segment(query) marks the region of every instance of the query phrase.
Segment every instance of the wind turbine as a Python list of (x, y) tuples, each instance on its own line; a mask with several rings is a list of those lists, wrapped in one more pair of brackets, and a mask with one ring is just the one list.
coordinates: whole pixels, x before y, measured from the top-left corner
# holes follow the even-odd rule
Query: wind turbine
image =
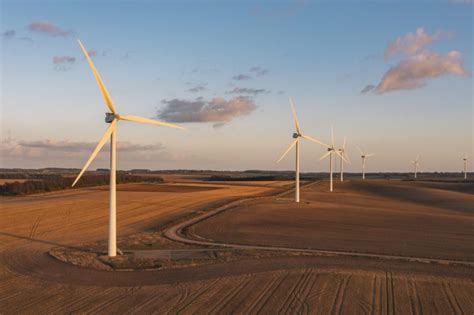
[(289, 97), (289, 101), (291, 106), (295, 127), (295, 131), (292, 136), (295, 139), (290, 144), (286, 151), (282, 155), (277, 162), (278, 164), (295, 145), (295, 150), (296, 154), (295, 161), (295, 200), (297, 203), (300, 201), (299, 182), (299, 174), (300, 166), (299, 162), (300, 140), (302, 138), (309, 141), (328, 147), (329, 146), (322, 142), (316, 139), (301, 133), (300, 127), (296, 112), (295, 110), (293, 101), (291, 97)]
[(466, 181), (467, 177), (467, 170), (468, 158), (468, 154), (466, 153), (463, 158), (464, 170), (464, 178)]
[[(340, 154), (346, 158), (347, 159), (347, 163), (350, 164), (350, 160), (349, 157), (346, 152), (346, 137), (344, 137), (344, 139), (342, 147), (338, 150)], [(341, 157), (340, 159), (340, 181), (342, 182), (344, 179), (344, 161)]]
[(320, 160), (322, 160), (329, 156), (329, 163), (330, 183), (330, 190), (332, 193), (333, 189), (333, 154), (337, 154), (340, 158), (346, 162), (348, 162), (342, 154), (334, 147), (336, 147), (334, 137), (333, 127), (331, 125), (331, 146), (327, 146), (327, 150), (328, 152), (321, 157)]
[(101, 78), (101, 77), (83, 44), (78, 40), (80, 46), (91, 68), (95, 78), (98, 84), (104, 100), (110, 112), (106, 112), (105, 121), (109, 126), (105, 132), (79, 174), (73, 183), (72, 186), (76, 184), (104, 145), (110, 136), (110, 198), (109, 221), (108, 254), (110, 257), (116, 256), (117, 249), (116, 242), (116, 126), (119, 120), (123, 120), (141, 123), (157, 125), (166, 127), (184, 129), (182, 127), (172, 124), (146, 118), (130, 115), (119, 115), (113, 102)]
[(414, 165), (414, 177), (416, 180), (417, 176), (418, 168), (420, 167), (419, 160), (419, 156), (418, 154), (416, 160), (410, 162)]
[(364, 153), (364, 151), (358, 146), (356, 146), (361, 155), (362, 163), (362, 179), (365, 180), (365, 175), (366, 163), (366, 159), (371, 156), (373, 156), (376, 154), (368, 154)]

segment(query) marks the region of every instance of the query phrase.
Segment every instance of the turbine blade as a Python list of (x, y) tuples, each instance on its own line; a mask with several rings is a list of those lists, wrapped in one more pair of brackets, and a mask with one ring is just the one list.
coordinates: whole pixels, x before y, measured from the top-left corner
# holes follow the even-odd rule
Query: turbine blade
[(331, 125), (331, 142), (332, 148), (335, 148), (335, 144), (334, 131), (333, 125)]
[(295, 145), (299, 140), (298, 138), (296, 139), (291, 143), (287, 149), (278, 160), (277, 163), (279, 163), (286, 155)]
[(309, 141), (311, 141), (315, 143), (319, 144), (328, 148), (329, 148), (329, 145), (326, 144), (321, 141), (318, 140), (309, 136), (305, 135), (301, 135), (301, 137)]
[(351, 164), (350, 158), (349, 157), (346, 152), (345, 150), (343, 153), (343, 154), (347, 160), (347, 163), (350, 164)]
[(348, 137), (345, 136), (343, 141), (343, 145), (342, 146), (343, 150), (345, 150), (346, 142), (346, 138)]
[(364, 155), (363, 151), (362, 150), (359, 146), (355, 145), (355, 146), (362, 156), (363, 155)]
[(109, 127), (108, 128), (105, 132), (95, 148), (91, 155), (87, 161), (79, 174), (76, 178), (72, 185), (73, 188), (83, 174), (97, 155), (108, 139), (113, 131), (114, 131), (116, 126), (117, 120), (113, 120)]
[(151, 119), (133, 115), (119, 115), (118, 118), (119, 120), (123, 120), (141, 123), (157, 125), (171, 128), (175, 128), (184, 130), (186, 128), (173, 124), (169, 123)]
[(345, 158), (343, 155), (344, 154), (342, 154), (337, 150), (334, 151), (334, 152), (347, 163), (349, 163)]
[(112, 100), (102, 80), (100, 75), (95, 66), (87, 51), (80, 40), (78, 40), (78, 42), (91, 68), (103, 96), (105, 102), (107, 106), (111, 111), (111, 112), (116, 113), (116, 109)]
[(326, 153), (322, 156), (321, 156), (319, 160), (320, 160), (320, 161), (324, 159), (331, 154), (331, 151), (329, 151)]
[(295, 110), (293, 101), (291, 97), (289, 97), (290, 104), (292, 109), (293, 118), (294, 120), (295, 126), (297, 133), (301, 134), (300, 127), (297, 115)]
[(374, 154), (366, 154), (365, 157), (370, 157), (376, 155)]

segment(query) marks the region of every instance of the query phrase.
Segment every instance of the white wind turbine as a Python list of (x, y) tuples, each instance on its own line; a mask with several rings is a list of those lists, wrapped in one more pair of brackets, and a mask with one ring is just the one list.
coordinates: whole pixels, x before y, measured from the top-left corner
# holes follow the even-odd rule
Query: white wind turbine
[[(344, 137), (344, 139), (342, 147), (339, 150), (338, 148), (339, 153), (347, 159), (347, 163), (350, 164), (350, 160), (348, 154), (347, 156), (346, 147), (346, 137)], [(344, 179), (344, 161), (341, 157), (340, 159), (340, 181), (342, 182)]]
[(414, 161), (410, 161), (414, 166), (414, 177), (416, 180), (417, 176), (418, 168), (420, 168), (419, 157), (419, 153)]
[(342, 154), (336, 148), (334, 137), (333, 127), (331, 125), (331, 146), (326, 145), (327, 149), (328, 152), (321, 157), (320, 160), (322, 160), (329, 156), (329, 165), (330, 185), (330, 190), (332, 193), (333, 189), (333, 154), (337, 154), (340, 158), (346, 162), (348, 162)]
[(106, 142), (110, 136), (110, 197), (109, 226), (108, 249), (108, 256), (116, 256), (117, 249), (116, 244), (116, 126), (119, 120), (131, 121), (140, 123), (151, 124), (173, 128), (185, 129), (180, 126), (146, 118), (130, 115), (119, 115), (116, 110), (115, 106), (103, 82), (99, 73), (96, 68), (83, 44), (78, 40), (80, 46), (90, 66), (101, 91), (104, 100), (110, 112), (106, 112), (105, 122), (110, 124), (82, 169), (72, 185), (73, 186), (77, 183)]
[(463, 162), (464, 166), (463, 168), (464, 172), (464, 178), (466, 181), (467, 177), (467, 173), (468, 159), (468, 154), (466, 153), (463, 158)]
[(299, 123), (292, 98), (290, 96), (289, 101), (291, 105), (293, 117), (294, 122), (296, 131), (292, 136), (294, 140), (287, 149), (278, 160), (277, 163), (280, 162), (293, 147), (296, 146), (295, 151), (296, 151), (295, 164), (295, 200), (297, 203), (300, 201), (299, 184), (299, 172), (300, 168), (299, 163), (300, 138), (328, 147), (329, 146), (320, 141), (316, 139), (306, 135), (302, 135), (300, 128)]
[(356, 146), (361, 155), (362, 163), (362, 179), (365, 180), (366, 160), (367, 158), (376, 155), (374, 154), (366, 154), (360, 147)]

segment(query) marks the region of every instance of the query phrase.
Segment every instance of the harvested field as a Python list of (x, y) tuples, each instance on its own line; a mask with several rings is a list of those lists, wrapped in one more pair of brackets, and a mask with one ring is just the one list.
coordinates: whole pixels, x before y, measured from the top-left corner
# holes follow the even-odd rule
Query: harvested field
[(253, 202), (212, 217), (192, 227), (191, 233), (217, 242), (229, 243), (293, 247), (381, 254), (437, 258), (474, 261), (474, 194), (415, 186), (409, 182), (388, 182), (384, 181), (356, 182), (339, 183), (334, 193), (326, 193), (326, 183), (320, 183), (312, 189), (305, 190), (300, 205), (287, 198), (274, 198)]
[[(384, 260), (380, 259), (299, 254), (257, 257), (253, 256), (236, 260), (150, 271), (102, 271), (77, 267), (53, 258), (46, 253), (56, 246), (76, 246), (83, 243), (103, 240), (107, 234), (107, 192), (103, 189), (78, 189), (34, 196), (1, 198), (0, 213), (0, 313), (5, 314), (33, 313), (134, 313), (263, 314), (283, 313), (290, 314), (417, 314), (426, 313), (451, 314), (472, 313), (474, 309), (474, 270), (470, 267)], [(419, 246), (419, 253), (432, 254), (437, 249), (431, 237), (436, 235), (434, 228), (443, 228), (437, 220), (444, 219), (449, 223), (439, 232), (450, 241), (437, 247), (442, 255), (470, 260), (472, 233), (466, 226), (472, 223), (472, 215), (462, 204), (448, 199), (455, 207), (451, 211), (446, 203), (439, 207), (419, 199), (394, 202), (388, 193), (378, 193), (355, 183), (348, 183), (335, 194), (329, 194), (322, 185), (310, 185), (302, 189), (302, 203), (296, 208), (290, 200), (292, 194), (249, 201), (202, 221), (191, 229), (195, 234), (220, 241), (255, 244), (266, 243), (280, 245), (285, 242), (293, 246), (321, 244), (317, 231), (330, 241), (325, 246), (348, 248), (354, 251), (380, 249), (383, 242), (387, 245), (386, 251), (392, 253), (397, 249), (394, 235), (403, 240), (421, 236), (421, 245), (412, 240), (411, 246)], [(180, 184), (174, 185), (194, 187), (185, 194), (180, 189), (156, 190), (139, 185), (138, 189), (126, 189), (134, 184), (119, 185), (118, 202), (118, 237), (128, 236), (140, 243), (133, 235), (152, 241), (154, 236), (149, 232), (176, 220), (209, 210), (232, 200), (271, 192), (283, 183), (248, 183), (208, 183)], [(374, 232), (378, 239), (368, 240), (362, 230), (371, 236)], [(399, 246), (403, 254), (411, 251), (410, 247)], [(172, 249), (173, 241), (165, 241), (167, 248)], [(335, 211), (342, 211), (346, 215), (333, 216)], [(194, 189), (209, 186), (222, 189)], [(391, 222), (400, 222), (395, 230)], [(448, 245), (457, 248), (457, 252), (450, 250)], [(176, 244), (176, 248), (187, 248), (181, 244)], [(146, 255), (145, 248), (139, 253)]]
[[(226, 188), (224, 187), (211, 186), (197, 185), (181, 185), (159, 184), (148, 184), (140, 183), (138, 184), (133, 184), (121, 185), (117, 187), (117, 191), (143, 192), (163, 192), (184, 193), (204, 191), (219, 189)], [(101, 187), (88, 188), (91, 190), (108, 190), (109, 188), (105, 186), (99, 186)]]

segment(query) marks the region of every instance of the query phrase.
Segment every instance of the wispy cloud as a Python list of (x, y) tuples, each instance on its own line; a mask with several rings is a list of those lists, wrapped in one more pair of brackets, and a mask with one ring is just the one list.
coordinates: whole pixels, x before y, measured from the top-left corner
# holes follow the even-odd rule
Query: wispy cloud
[(65, 37), (70, 35), (73, 33), (70, 31), (66, 31), (55, 25), (47, 21), (34, 21), (28, 25), (28, 29), (33, 32), (36, 32), (51, 36), (60, 36)]
[(256, 108), (254, 101), (249, 98), (240, 96), (227, 100), (221, 97), (217, 97), (207, 101), (202, 98), (198, 98), (194, 100), (184, 100), (180, 99), (164, 100), (161, 102), (166, 106), (157, 112), (158, 118), (171, 122), (210, 122), (214, 123), (213, 127), (219, 127), (226, 123), (227, 123), (238, 117), (251, 114)]
[(254, 77), (258, 77), (263, 76), (269, 73), (269, 70), (258, 66), (253, 66), (255, 67), (251, 67), (248, 71), (248, 74), (244, 74), (244, 73), (233, 76), (232, 79), (238, 81), (248, 80), (253, 78)]
[(249, 69), (249, 72), (253, 73), (257, 76), (261, 76), (265, 75), (269, 73), (269, 70), (258, 66), (256, 66)]
[(71, 64), (75, 63), (76, 59), (75, 57), (69, 56), (54, 56), (53, 59), (53, 64), (57, 65), (64, 64)]
[(365, 94), (373, 90), (375, 87), (376, 86), (370, 84), (366, 86), (360, 91), (360, 94)]
[(469, 75), (469, 73), (463, 66), (461, 53), (457, 51), (452, 51), (445, 55), (441, 55), (428, 51), (424, 51), (418, 54), (401, 61), (395, 66), (391, 68), (386, 72), (376, 88), (376, 91), (381, 94), (390, 91), (408, 89), (415, 89), (425, 86), (428, 79), (450, 74), (462, 76)]
[(188, 89), (189, 92), (196, 93), (203, 91), (207, 89), (206, 86), (206, 84), (199, 84), (195, 86)]
[(226, 93), (231, 94), (246, 94), (255, 95), (253, 96), (263, 93), (267, 93), (269, 92), (265, 89), (259, 89), (240, 87), (235, 87), (231, 90), (226, 92)]
[(2, 37), (7, 39), (11, 39), (11, 38), (15, 37), (16, 31), (12, 29), (8, 30), (6, 30), (6, 31), (2, 33)]
[(423, 27), (419, 27), (415, 33), (409, 33), (402, 37), (399, 37), (388, 44), (384, 52), (384, 56), (386, 60), (392, 56), (398, 53), (403, 53), (409, 56), (415, 54), (419, 52), (426, 46), (437, 40), (439, 40), (444, 33), (439, 31), (434, 33), (430, 35), (426, 33)]
[(33, 42), (33, 40), (31, 38), (23, 36), (18, 37), (17, 34), (17, 32), (13, 29), (9, 29), (2, 33), (2, 38), (10, 40), (16, 39), (17, 40), (25, 41), (29, 42)]
[(69, 56), (54, 56), (53, 59), (54, 69), (58, 71), (65, 71), (70, 70), (72, 65), (75, 63), (76, 59), (75, 57)]
[[(65, 140), (44, 139), (36, 140), (17, 140), (8, 133), (6, 137), (0, 139), (0, 158), (5, 167), (47, 167), (51, 166), (66, 167), (81, 167), (96, 145), (96, 142)], [(132, 168), (140, 167), (138, 163), (145, 163), (150, 166), (155, 165), (157, 160), (170, 162), (195, 160), (197, 156), (184, 152), (168, 152), (165, 147), (161, 143), (147, 144), (139, 144), (121, 141), (117, 141), (117, 148), (121, 157), (121, 166)], [(108, 166), (109, 160), (109, 150), (110, 146), (106, 144), (96, 159), (94, 164), (98, 167), (104, 167)]]
[[(23, 141), (18, 142), (18, 146), (25, 148), (43, 149), (52, 151), (71, 152), (80, 152), (84, 151), (88, 152), (92, 152), (97, 143), (93, 142), (79, 142), (68, 140), (57, 140), (45, 139), (47, 140)], [(119, 141), (117, 144), (117, 149), (120, 151), (152, 151), (161, 150), (165, 148), (161, 143), (146, 145), (138, 144), (134, 144), (129, 142), (125, 142)], [(107, 148), (107, 145), (103, 147)]]
[(252, 78), (251, 76), (244, 74), (239, 74), (232, 77), (233, 80), (241, 81), (244, 80), (248, 80)]

